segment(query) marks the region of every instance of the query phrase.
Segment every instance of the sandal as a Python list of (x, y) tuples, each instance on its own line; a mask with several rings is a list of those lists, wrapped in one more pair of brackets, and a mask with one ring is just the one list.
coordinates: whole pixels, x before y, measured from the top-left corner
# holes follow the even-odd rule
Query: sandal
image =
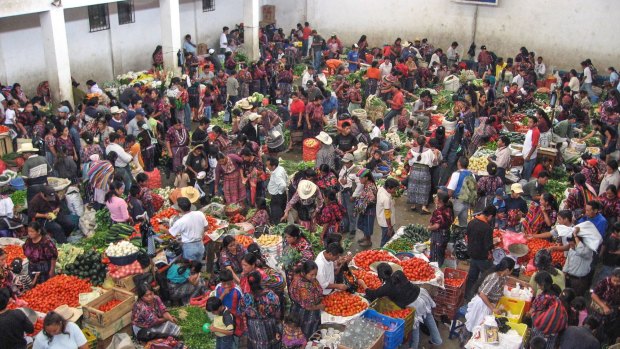
[(427, 209), (421, 209), (421, 214), (424, 215), (431, 215), (431, 212)]
[(372, 244), (371, 240), (364, 239), (364, 241), (360, 242), (359, 245), (361, 247), (371, 247), (372, 245)]

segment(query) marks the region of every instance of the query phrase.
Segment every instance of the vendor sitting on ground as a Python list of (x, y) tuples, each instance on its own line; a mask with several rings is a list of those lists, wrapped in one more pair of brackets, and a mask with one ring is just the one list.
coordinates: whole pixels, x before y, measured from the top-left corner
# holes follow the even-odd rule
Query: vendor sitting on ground
[(50, 186), (44, 186), (42, 191), (35, 195), (28, 204), (28, 215), (30, 219), (38, 221), (45, 230), (55, 239), (57, 243), (66, 243), (68, 237), (76, 227), (70, 217), (60, 214), (60, 204), (55, 191)]
[(145, 341), (157, 338), (178, 337), (180, 334), (180, 327), (176, 324), (177, 319), (169, 313), (167, 309), (159, 297), (155, 295), (151, 286), (144, 284), (137, 286), (137, 291), (138, 299), (134, 305), (132, 311), (132, 324), (134, 333), (138, 340)]
[(181, 259), (175, 262), (167, 271), (167, 275), (170, 298), (174, 303), (181, 304), (188, 304), (191, 298), (196, 297), (205, 293), (207, 291), (204, 280), (200, 275), (202, 264), (196, 261), (188, 262)]

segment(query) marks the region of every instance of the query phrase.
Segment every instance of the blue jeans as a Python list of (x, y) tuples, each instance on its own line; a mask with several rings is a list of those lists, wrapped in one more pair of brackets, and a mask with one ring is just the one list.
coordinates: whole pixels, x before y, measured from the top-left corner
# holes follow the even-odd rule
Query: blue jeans
[(236, 349), (238, 345), (238, 340), (235, 340), (235, 335), (230, 335), (232, 336), (216, 337), (216, 349)]
[(357, 225), (357, 216), (356, 218), (353, 211), (354, 203), (350, 201), (351, 195), (352, 194), (350, 190), (342, 191), (342, 201), (341, 203), (346, 210), (347, 214), (343, 219), (343, 223), (342, 224), (344, 232), (355, 232)]
[(391, 237), (387, 237), (388, 227), (382, 227), (381, 225), (381, 241), (380, 246), (382, 247), (389, 241)]
[(397, 110), (391, 109), (385, 114), (384, 119), (384, 129), (387, 131), (389, 131), (391, 124), (392, 119), (398, 116), (401, 112), (401, 110)]
[(531, 175), (536, 164), (536, 158), (532, 159), (530, 157), (530, 160), (525, 160), (524, 163), (523, 168), (523, 172), (521, 177), (527, 181), (529, 181), (531, 177)]
[(598, 101), (598, 97), (594, 92), (592, 88), (592, 83), (583, 83), (580, 89), (580, 90), (585, 91), (586, 91), (592, 103), (596, 103)]
[(204, 115), (205, 119), (209, 120), (210, 121), (212, 117), (212, 106), (206, 106), (204, 109)]
[(313, 53), (313, 57), (314, 59), (313, 64), (316, 71), (319, 72), (320, 70), (321, 65), (322, 61), (322, 51), (320, 50), (314, 50)]
[(360, 215), (358, 218), (357, 226), (364, 234), (364, 236), (369, 238), (373, 233), (375, 217), (375, 206), (367, 208), (364, 214)]
[[(431, 343), (436, 346), (440, 346), (442, 343), (442, 339), (433, 315), (430, 313), (425, 316), (423, 321), (430, 333), (431, 339)], [(420, 331), (420, 323), (418, 326), (413, 329), (411, 339), (409, 344), (410, 348), (417, 349), (419, 345)]]
[(183, 254), (183, 258), (193, 261), (201, 261), (204, 256), (205, 249), (204, 245), (202, 241), (198, 241), (194, 242), (188, 243), (183, 243), (182, 246)]

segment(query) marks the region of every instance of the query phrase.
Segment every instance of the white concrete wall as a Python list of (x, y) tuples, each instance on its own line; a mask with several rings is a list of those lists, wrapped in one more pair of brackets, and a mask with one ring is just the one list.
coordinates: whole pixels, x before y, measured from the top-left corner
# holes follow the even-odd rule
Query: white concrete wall
[[(524, 46), (545, 57), (548, 65), (565, 69), (579, 66), (579, 62), (590, 57), (601, 71), (612, 65), (617, 67), (620, 63), (620, 56), (614, 42), (620, 16), (620, 5), (606, 0), (592, 0), (585, 3), (579, 0), (501, 0), (498, 7), (479, 6), (476, 39), (477, 46), (484, 44), (500, 56), (514, 57), (520, 47)], [(446, 49), (453, 40), (458, 41), (466, 52), (472, 40), (472, 28), (475, 6), (455, 3), (450, 0), (407, 0), (382, 0), (380, 4), (372, 0), (310, 0), (308, 4), (308, 22), (326, 36), (335, 31), (348, 43), (356, 41), (361, 34), (367, 34), (371, 46), (393, 41), (397, 36), (410, 41), (416, 37), (426, 37), (438, 47)], [(289, 0), (278, 0), (276, 6)]]

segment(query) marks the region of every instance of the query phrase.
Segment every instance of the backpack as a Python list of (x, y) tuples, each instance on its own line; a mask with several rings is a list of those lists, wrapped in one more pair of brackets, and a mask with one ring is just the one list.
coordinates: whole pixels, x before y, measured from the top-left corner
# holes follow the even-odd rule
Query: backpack
[(473, 175), (470, 171), (465, 170), (461, 171), (457, 185), (454, 195), (457, 199), (472, 206), (476, 204), (478, 196), (477, 191), (477, 184), (475, 179)]

